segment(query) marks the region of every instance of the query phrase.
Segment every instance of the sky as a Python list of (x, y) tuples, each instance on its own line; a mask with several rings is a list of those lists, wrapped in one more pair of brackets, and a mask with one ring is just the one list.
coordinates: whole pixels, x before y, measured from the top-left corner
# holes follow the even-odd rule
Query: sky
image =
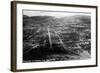
[(74, 12), (68, 12), (62, 11), (64, 12), (51, 11), (45, 11), (33, 10), (23, 10), (23, 15), (34, 16), (53, 16), (58, 18), (67, 16), (80, 15), (90, 15), (90, 13), (86, 13), (82, 12), (84, 13)]

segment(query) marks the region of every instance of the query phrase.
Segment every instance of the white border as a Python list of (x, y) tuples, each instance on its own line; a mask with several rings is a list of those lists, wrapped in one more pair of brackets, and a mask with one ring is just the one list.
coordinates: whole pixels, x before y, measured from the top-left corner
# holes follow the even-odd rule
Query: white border
[[(96, 35), (96, 10), (93, 8), (88, 8), (72, 7), (54, 6), (44, 5), (46, 6), (42, 5), (35, 5), (21, 4), (17, 4), (17, 69), (28, 69), (35, 68), (33, 69), (38, 68), (43, 68), (58, 67), (62, 67), (67, 66), (65, 67), (71, 66), (90, 65), (95, 65), (96, 61), (95, 63), (96, 59), (96, 45), (95, 43), (96, 39), (95, 35), (96, 37), (95, 33)], [(86, 60), (82, 60), (66, 61), (62, 61), (56, 62), (58, 61), (54, 62), (43, 62), (27, 63), (22, 63), (22, 50), (23, 48), (22, 43), (23, 45), (22, 36), (23, 38), (22, 30), (23, 32), (22, 28), (23, 29), (22, 25), (23, 25), (22, 21), (23, 23), (22, 16), (22, 11), (23, 9), (38, 10), (49, 10), (47, 9), (54, 11), (52, 10), (57, 11), (67, 11), (82, 12), (87, 12), (91, 13), (91, 49), (92, 47), (91, 52), (91, 59)]]

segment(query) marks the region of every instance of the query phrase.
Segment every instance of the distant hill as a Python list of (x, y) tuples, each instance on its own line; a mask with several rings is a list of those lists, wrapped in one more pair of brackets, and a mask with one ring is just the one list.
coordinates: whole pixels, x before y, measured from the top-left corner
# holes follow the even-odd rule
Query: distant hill
[(70, 24), (68, 23), (73, 24), (73, 23), (76, 24), (90, 24), (92, 22), (90, 21), (91, 17), (89, 16), (77, 15), (73, 16), (72, 16), (60, 18), (58, 19), (65, 24)]

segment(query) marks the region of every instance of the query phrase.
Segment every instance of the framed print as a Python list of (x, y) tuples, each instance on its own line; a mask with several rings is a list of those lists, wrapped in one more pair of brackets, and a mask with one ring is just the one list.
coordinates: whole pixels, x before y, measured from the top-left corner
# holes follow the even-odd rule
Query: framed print
[(96, 67), (97, 65), (97, 6), (79, 5), (66, 4), (46, 3), (32, 2), (12, 1), (11, 4), (11, 71), (15, 71), (13, 72), (20, 71), (44, 70), (57, 69), (72, 68), (91, 67)]

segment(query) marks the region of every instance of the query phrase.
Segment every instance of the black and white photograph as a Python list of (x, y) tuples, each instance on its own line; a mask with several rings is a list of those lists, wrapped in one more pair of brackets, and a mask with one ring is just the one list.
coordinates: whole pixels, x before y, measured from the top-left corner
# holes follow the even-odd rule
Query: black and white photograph
[(11, 17), (11, 70), (15, 72), (20, 71), (27, 71), (42, 70), (61, 69), (73, 68), (92, 67), (96, 67), (97, 65), (97, 6), (79, 5), (67, 4), (51, 3), (31, 2), (26, 2), (12, 1), (11, 6), (12, 7), (11, 12), (12, 12)]
[(89, 13), (84, 13), (86, 12), (81, 13), (75, 12), (70, 12), (64, 11), (66, 12), (54, 11), (43, 11), (27, 10), (23, 10), (23, 62), (38, 62), (53, 61), (76, 60), (90, 59), (91, 57), (91, 14)]

